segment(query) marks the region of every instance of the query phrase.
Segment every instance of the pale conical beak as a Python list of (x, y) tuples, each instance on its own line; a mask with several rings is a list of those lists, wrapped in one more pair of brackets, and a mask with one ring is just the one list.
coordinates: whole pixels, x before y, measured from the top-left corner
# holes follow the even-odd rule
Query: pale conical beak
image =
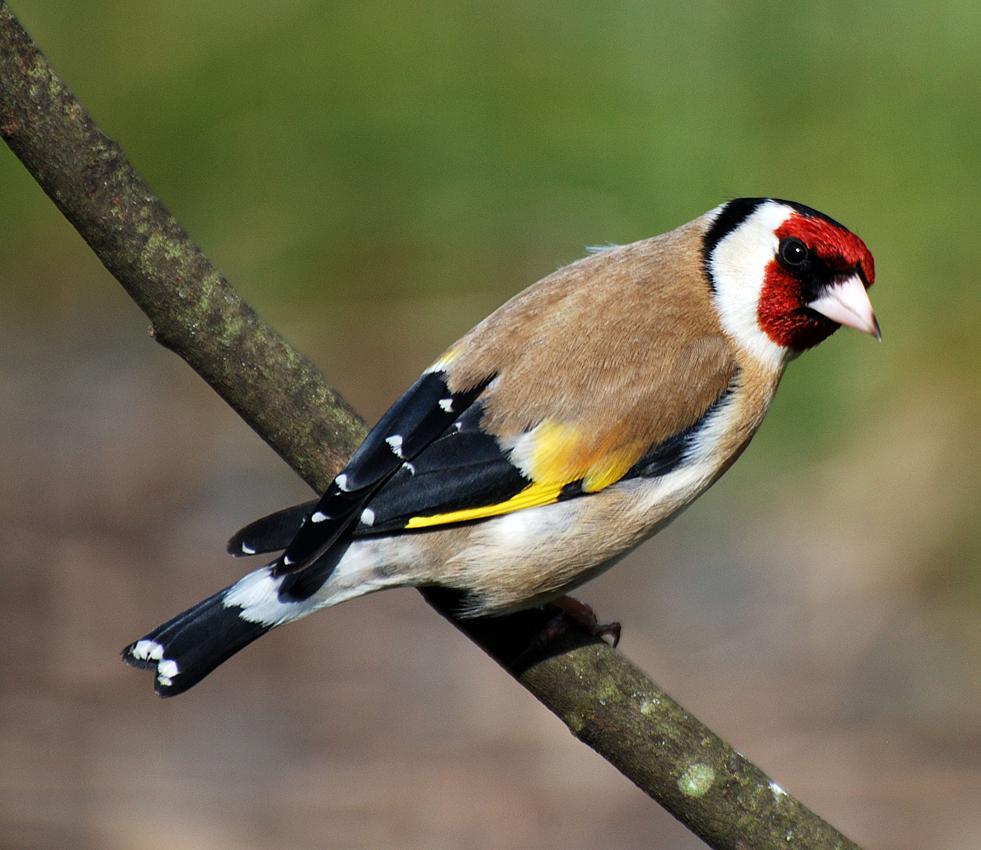
[(805, 306), (840, 324), (874, 336), (877, 340), (881, 340), (881, 332), (865, 287), (859, 275), (854, 275), (826, 287), (820, 296)]

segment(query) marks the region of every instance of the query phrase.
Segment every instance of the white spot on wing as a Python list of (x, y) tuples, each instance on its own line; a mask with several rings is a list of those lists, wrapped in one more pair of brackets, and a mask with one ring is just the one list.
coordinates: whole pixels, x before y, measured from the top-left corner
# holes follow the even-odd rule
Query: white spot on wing
[(311, 521), (314, 523), (320, 523), (328, 519), (328, 515), (320, 511), (316, 511), (311, 517)]
[(406, 462), (402, 464), (402, 468), (406, 470), (410, 475), (415, 475), (416, 470), (414, 465), (410, 462)]
[(240, 545), (240, 549), (242, 553), (247, 555), (251, 555), (256, 553), (256, 549), (250, 546), (244, 541)]
[(369, 508), (365, 508), (362, 512), (360, 518), (361, 523), (369, 526), (373, 525), (375, 519), (375, 515), (374, 511)]
[(401, 435), (393, 435), (385, 439), (385, 441), (390, 447), (393, 453), (399, 458), (403, 457), (402, 450), (403, 439)]
[(334, 481), (335, 485), (343, 492), (350, 492), (350, 489), (348, 485), (348, 476), (343, 473), (336, 476)]
[(287, 555), (283, 555), (283, 564), (286, 566), (290, 566), (297, 562), (291, 558)]
[(439, 406), (443, 411), (448, 413), (453, 412), (453, 398), (445, 398), (439, 400)]

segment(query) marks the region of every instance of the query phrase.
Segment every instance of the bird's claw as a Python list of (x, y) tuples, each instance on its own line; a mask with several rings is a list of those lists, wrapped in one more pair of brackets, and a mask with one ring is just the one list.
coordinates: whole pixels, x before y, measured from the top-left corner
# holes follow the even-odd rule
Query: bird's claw
[(613, 647), (617, 647), (621, 638), (622, 628), (620, 623), (616, 621), (605, 623), (600, 623), (593, 609), (587, 604), (569, 596), (563, 596), (551, 603), (562, 611), (548, 624), (540, 637), (546, 643), (553, 639), (562, 633), (569, 627), (570, 621), (586, 631), (592, 636), (602, 638), (609, 636)]

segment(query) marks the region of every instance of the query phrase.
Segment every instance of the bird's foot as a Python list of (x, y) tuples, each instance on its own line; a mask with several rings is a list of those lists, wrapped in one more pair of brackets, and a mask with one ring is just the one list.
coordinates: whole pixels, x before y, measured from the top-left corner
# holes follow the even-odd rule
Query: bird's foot
[(570, 596), (563, 596), (555, 600), (551, 604), (560, 609), (561, 613), (550, 621), (540, 638), (546, 644), (563, 633), (573, 624), (583, 629), (593, 636), (603, 638), (610, 636), (613, 648), (618, 645), (621, 635), (621, 626), (619, 622), (600, 623), (596, 614), (589, 605)]

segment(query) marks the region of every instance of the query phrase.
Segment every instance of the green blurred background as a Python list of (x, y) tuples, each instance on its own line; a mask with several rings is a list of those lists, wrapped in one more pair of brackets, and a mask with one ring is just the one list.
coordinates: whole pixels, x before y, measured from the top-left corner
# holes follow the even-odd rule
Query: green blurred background
[[(804, 201), (847, 223), (877, 256), (876, 308), (885, 332), (882, 345), (846, 331), (791, 366), (765, 425), (741, 463), (677, 523), (580, 595), (625, 625), (624, 651), (718, 732), (866, 848), (981, 847), (981, 534), (978, 529), (981, 330), (977, 238), (981, 190), (981, 3), (798, 3), (396, 3), (19, 0), (11, 5), (79, 97), (243, 295), (322, 368), (365, 416), (376, 416), (437, 352), (508, 296), (597, 243), (631, 241), (677, 226), (732, 196), (767, 194)], [(146, 322), (9, 152), (0, 152), (0, 442), (5, 460), (0, 500), (6, 539), (0, 558), (0, 831), (13, 848), (697, 847), (702, 845), (589, 751), (407, 590), (355, 602), (266, 638), (185, 697), (164, 703), (152, 698), (149, 679), (118, 664), (118, 646), (242, 572), (222, 555), (224, 538), (241, 523), (307, 493), (299, 481), (187, 368), (145, 336)]]

